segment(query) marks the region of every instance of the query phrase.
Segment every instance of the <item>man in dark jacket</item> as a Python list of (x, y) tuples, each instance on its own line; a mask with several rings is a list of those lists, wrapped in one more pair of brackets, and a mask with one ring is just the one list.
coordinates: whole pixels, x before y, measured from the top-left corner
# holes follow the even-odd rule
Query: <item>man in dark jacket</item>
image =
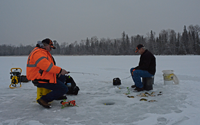
[(141, 81), (141, 77), (151, 77), (155, 75), (156, 69), (156, 59), (154, 55), (149, 51), (141, 44), (139, 44), (139, 46), (138, 44), (135, 52), (137, 53), (137, 52), (141, 55), (140, 58), (139, 65), (137, 67), (133, 68), (132, 67), (130, 71), (133, 79), (133, 80), (135, 83), (136, 84), (130, 87), (134, 88), (135, 88), (135, 90), (139, 92), (139, 91), (143, 91), (144, 90), (143, 85), (143, 83)]

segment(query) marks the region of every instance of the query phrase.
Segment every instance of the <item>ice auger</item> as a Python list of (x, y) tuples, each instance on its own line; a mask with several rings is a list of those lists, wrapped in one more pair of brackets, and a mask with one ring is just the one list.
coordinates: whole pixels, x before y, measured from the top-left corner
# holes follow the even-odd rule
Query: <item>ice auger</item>
[[(11, 68), (11, 73), (10, 71), (11, 77), (10, 75), (11, 83), (9, 86), (11, 89), (18, 88), (16, 87), (21, 87), (21, 85), (22, 87), (21, 82), (27, 82), (30, 80), (27, 80), (26, 76), (22, 75), (21, 76), (22, 70), (21, 68)], [(18, 85), (19, 82), (20, 85)]]

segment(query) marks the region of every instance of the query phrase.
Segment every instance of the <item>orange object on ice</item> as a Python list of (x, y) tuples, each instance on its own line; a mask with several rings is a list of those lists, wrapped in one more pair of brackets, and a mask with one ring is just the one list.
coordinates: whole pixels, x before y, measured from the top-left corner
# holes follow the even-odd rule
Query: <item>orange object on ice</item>
[(75, 100), (70, 100), (72, 101), (64, 102), (66, 101), (61, 101), (61, 103), (63, 107), (72, 106), (76, 106), (76, 104)]

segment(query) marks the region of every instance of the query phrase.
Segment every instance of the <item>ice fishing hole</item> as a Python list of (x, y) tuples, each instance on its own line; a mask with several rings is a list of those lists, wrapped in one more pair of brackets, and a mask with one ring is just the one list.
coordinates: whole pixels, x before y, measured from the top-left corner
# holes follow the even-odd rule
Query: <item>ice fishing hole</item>
[(102, 104), (107, 105), (114, 105), (116, 103), (114, 102), (105, 102)]

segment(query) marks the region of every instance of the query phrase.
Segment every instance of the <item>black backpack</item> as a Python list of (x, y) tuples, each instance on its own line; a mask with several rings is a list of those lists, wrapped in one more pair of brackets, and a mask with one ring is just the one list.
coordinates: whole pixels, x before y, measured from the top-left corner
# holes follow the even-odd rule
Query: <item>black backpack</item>
[(113, 85), (121, 85), (121, 81), (120, 78), (114, 78), (113, 81)]
[(76, 84), (72, 77), (68, 75), (64, 77), (66, 78), (66, 80), (65, 84), (68, 88), (68, 92), (65, 94), (72, 95), (77, 95), (79, 90), (80, 90), (78, 86), (76, 86)]

